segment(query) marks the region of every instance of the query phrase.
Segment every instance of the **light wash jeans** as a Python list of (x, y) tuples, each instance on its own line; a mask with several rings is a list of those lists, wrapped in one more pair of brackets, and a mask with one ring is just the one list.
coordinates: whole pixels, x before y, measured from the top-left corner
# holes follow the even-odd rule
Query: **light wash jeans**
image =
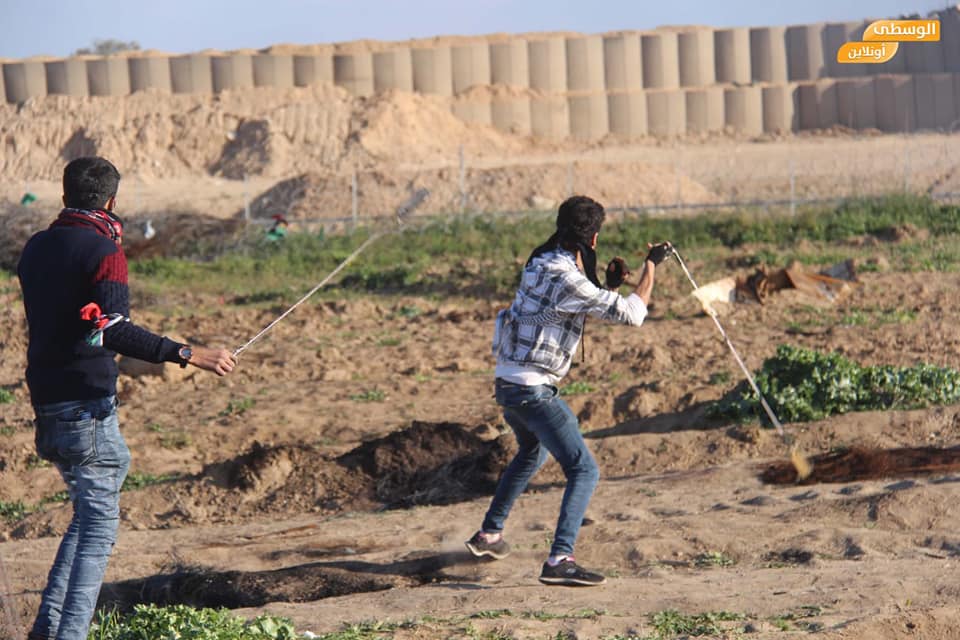
[(109, 558), (116, 540), (119, 521), (119, 494), (129, 467), (130, 453), (119, 430), (115, 396), (95, 400), (62, 402), (35, 406), (37, 451), (39, 456), (53, 463), (65, 481), (74, 512), (73, 517), (60, 545), (43, 593), (40, 607), (30, 637), (60, 640), (86, 640)]
[(555, 458), (562, 468), (567, 480), (550, 555), (572, 555), (587, 506), (599, 479), (599, 469), (580, 432), (578, 420), (564, 401), (559, 397), (557, 387), (550, 385), (523, 386), (497, 379), (495, 385), (496, 402), (502, 406), (505, 419), (516, 435), (519, 451), (503, 473), (481, 528), (487, 532), (500, 532), (515, 501), (526, 488), (532, 477), (546, 461), (548, 452)]

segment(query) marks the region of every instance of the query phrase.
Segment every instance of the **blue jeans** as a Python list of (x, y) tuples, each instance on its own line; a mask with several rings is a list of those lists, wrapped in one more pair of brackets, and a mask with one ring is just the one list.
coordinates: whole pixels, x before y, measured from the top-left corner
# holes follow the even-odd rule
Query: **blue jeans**
[(115, 542), (119, 523), (119, 494), (129, 467), (130, 453), (119, 430), (115, 396), (95, 400), (62, 402), (35, 406), (36, 422), (36, 448), (39, 456), (53, 463), (65, 481), (74, 512), (73, 517), (60, 545), (49, 575), (31, 637), (65, 640), (86, 640), (98, 598), (108, 560)]
[(500, 532), (515, 501), (526, 488), (532, 477), (546, 461), (548, 452), (558, 461), (567, 480), (550, 555), (572, 555), (587, 506), (599, 479), (599, 469), (580, 432), (578, 420), (565, 402), (559, 397), (557, 387), (550, 385), (524, 386), (496, 379), (495, 394), (497, 403), (502, 406), (505, 419), (516, 435), (519, 450), (502, 475), (493, 499), (483, 522), (482, 529), (487, 532)]

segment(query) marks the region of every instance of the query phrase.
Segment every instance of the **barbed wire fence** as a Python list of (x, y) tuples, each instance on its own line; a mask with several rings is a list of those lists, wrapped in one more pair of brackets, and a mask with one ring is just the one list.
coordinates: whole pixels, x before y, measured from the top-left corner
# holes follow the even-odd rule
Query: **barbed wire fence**
[[(356, 171), (326, 185), (322, 200), (331, 204), (307, 217), (296, 210), (298, 192), (285, 201), (272, 204), (255, 201), (247, 189), (244, 194), (243, 217), (251, 224), (272, 225), (271, 215), (283, 215), (294, 227), (305, 230), (348, 231), (393, 215), (393, 210), (419, 188), (430, 191), (428, 201), (417, 217), (503, 216), (553, 211), (562, 199), (575, 193), (596, 194), (595, 180), (609, 188), (609, 180), (603, 181), (603, 173), (624, 165), (644, 167), (660, 179), (632, 197), (599, 198), (612, 215), (682, 215), (711, 211), (751, 210), (795, 214), (801, 207), (832, 204), (849, 199), (907, 194), (924, 195), (940, 202), (960, 202), (960, 133), (932, 137), (921, 144), (908, 136), (884, 136), (858, 141), (859, 152), (834, 153), (825, 141), (811, 137), (806, 145), (791, 151), (777, 151), (777, 141), (766, 145), (721, 146), (712, 151), (685, 147), (667, 148), (644, 160), (601, 154), (587, 158), (570, 158), (546, 163), (505, 158), (500, 163), (487, 157), (474, 165), (461, 147), (454, 162), (426, 171)], [(551, 167), (553, 182), (539, 190), (528, 175), (539, 167)], [(497, 203), (497, 188), (514, 191), (499, 207)], [(383, 182), (397, 187), (384, 195)], [(517, 193), (525, 188), (527, 193), (518, 199)], [(522, 189), (515, 183), (527, 181)]]

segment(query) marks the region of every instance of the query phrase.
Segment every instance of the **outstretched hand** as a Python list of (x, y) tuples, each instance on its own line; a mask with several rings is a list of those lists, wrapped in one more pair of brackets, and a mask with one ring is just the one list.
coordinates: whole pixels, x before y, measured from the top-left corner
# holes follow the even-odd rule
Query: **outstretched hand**
[(671, 255), (672, 255), (674, 250), (672, 246), (669, 242), (661, 242), (663, 243), (653, 244), (648, 243), (648, 252), (646, 260), (652, 262), (656, 267)]
[(237, 364), (237, 359), (228, 349), (222, 349), (199, 347), (192, 347), (192, 354), (187, 363), (201, 369), (213, 372), (220, 376), (224, 376), (233, 371)]

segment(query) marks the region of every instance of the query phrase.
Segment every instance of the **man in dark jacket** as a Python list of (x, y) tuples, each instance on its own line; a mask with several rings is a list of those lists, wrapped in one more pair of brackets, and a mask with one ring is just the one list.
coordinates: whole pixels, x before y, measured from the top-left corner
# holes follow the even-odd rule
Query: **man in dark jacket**
[(74, 513), (51, 570), (29, 639), (86, 640), (109, 556), (116, 539), (119, 517), (119, 493), (129, 466), (130, 454), (119, 429), (116, 407), (117, 353), (156, 363), (172, 362), (226, 375), (237, 365), (229, 350), (186, 345), (155, 334), (130, 321), (126, 258), (121, 246), (123, 224), (113, 212), (120, 176), (116, 168), (104, 158), (90, 157), (70, 161), (63, 173), (63, 200), (65, 207), (49, 228), (34, 235), (26, 244), (17, 267), (29, 329), (26, 377), (36, 417), (36, 443), (38, 455), (54, 464), (67, 484)]

